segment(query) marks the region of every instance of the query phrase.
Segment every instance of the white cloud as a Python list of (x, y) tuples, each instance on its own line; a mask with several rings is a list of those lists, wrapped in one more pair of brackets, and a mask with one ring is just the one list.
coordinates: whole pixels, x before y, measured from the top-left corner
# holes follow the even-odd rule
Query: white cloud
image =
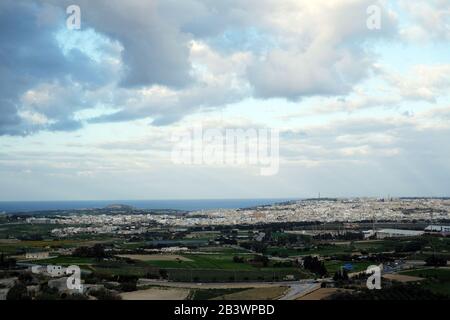
[(414, 65), (405, 75), (390, 71), (384, 72), (385, 78), (392, 86), (403, 98), (411, 100), (423, 100), (434, 103), (439, 97), (448, 95), (450, 91), (450, 64), (431, 65), (422, 64), (418, 65)]
[(442, 40), (446, 41), (450, 40), (450, 3), (446, 0), (419, 0), (413, 1), (403, 0), (399, 0), (400, 8), (413, 22), (406, 25), (400, 30), (400, 32), (406, 40), (420, 43), (421, 42), (431, 40)]

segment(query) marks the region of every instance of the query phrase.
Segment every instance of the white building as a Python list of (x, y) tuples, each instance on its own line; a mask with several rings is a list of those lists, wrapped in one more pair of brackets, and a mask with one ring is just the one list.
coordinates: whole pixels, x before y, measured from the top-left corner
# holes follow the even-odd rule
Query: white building
[(430, 225), (425, 228), (426, 233), (427, 232), (431, 232), (446, 233), (450, 233), (450, 226), (431, 225)]
[(364, 239), (366, 239), (371, 237), (376, 233), (372, 230), (366, 230), (368, 231), (363, 231)]
[(376, 235), (377, 239), (391, 238), (408, 237), (413, 237), (420, 236), (424, 234), (424, 231), (409, 230), (397, 229), (381, 229), (376, 231)]
[(66, 271), (66, 268), (63, 267), (58, 265), (47, 265), (47, 266), (46, 270), (48, 274), (52, 277), (59, 277), (65, 275)]
[(39, 218), (31, 217), (26, 219), (26, 222), (32, 224), (52, 224), (56, 222), (52, 219), (48, 218)]
[(31, 259), (35, 260), (40, 259), (45, 259), (49, 258), (49, 252), (29, 252), (25, 254), (26, 259)]

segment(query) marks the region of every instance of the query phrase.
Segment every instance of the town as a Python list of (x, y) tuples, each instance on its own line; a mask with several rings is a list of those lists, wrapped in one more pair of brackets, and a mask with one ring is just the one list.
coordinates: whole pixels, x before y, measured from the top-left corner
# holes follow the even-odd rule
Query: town
[(114, 215), (104, 214), (91, 214), (45, 217), (31, 217), (26, 219), (27, 223), (35, 224), (80, 225), (89, 225), (85, 227), (78, 227), (56, 228), (51, 231), (59, 236), (63, 236), (75, 233), (113, 233), (117, 232), (125, 234), (144, 233), (150, 225), (189, 227), (202, 226), (255, 225), (268, 223), (307, 222), (325, 222), (390, 221), (395, 222), (419, 220), (424, 221), (444, 220), (450, 218), (450, 199), (322, 199), (312, 199), (244, 209), (222, 209), (188, 212), (184, 214), (146, 214), (142, 211), (128, 213), (116, 210)]
[[(379, 298), (382, 291), (384, 296), (395, 297), (407, 294), (414, 298), (423, 297), (432, 299), (446, 297), (450, 294), (450, 279), (447, 264), (450, 247), (450, 199), (446, 198), (323, 198), (296, 200), (249, 208), (185, 211), (165, 209), (157, 210), (140, 209), (118, 204), (98, 209), (64, 210), (0, 214), (0, 299), (162, 299), (185, 300), (228, 299), (305, 300)], [(383, 270), (381, 290), (368, 291), (366, 269), (371, 266), (378, 266)], [(82, 290), (71, 289), (67, 284), (72, 266), (80, 267)]]

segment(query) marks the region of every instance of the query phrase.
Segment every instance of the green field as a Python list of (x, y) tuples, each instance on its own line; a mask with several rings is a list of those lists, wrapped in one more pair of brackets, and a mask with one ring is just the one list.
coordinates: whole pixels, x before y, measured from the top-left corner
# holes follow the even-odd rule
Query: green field
[(66, 256), (61, 256), (57, 257), (48, 259), (38, 260), (33, 261), (33, 263), (40, 264), (53, 264), (65, 266), (72, 265), (88, 265), (95, 264), (96, 260), (93, 258), (78, 257)]
[(361, 251), (365, 251), (371, 253), (377, 253), (393, 251), (395, 248), (396, 244), (398, 244), (399, 240), (393, 241), (395, 240), (373, 240), (369, 241), (363, 241), (355, 242), (351, 245), (354, 250)]
[(255, 268), (251, 265), (247, 263), (237, 263), (233, 262), (233, 254), (199, 254), (197, 255), (189, 254), (182, 255), (192, 261), (149, 261), (145, 263), (162, 268), (185, 269), (220, 269), (243, 270), (254, 270)]
[(374, 262), (366, 261), (359, 262), (345, 261), (337, 261), (335, 260), (331, 261), (325, 261), (325, 265), (328, 272), (331, 277), (334, 273), (342, 268), (345, 264), (349, 263), (353, 265), (353, 269), (348, 271), (350, 272), (348, 273), (356, 272), (360, 272), (366, 270), (368, 266), (375, 264)]
[(419, 277), (426, 278), (426, 280), (421, 283), (422, 286), (436, 293), (440, 293), (445, 294), (450, 296), (450, 269), (446, 268), (431, 268), (427, 269), (417, 269), (415, 270), (402, 272), (401, 274)]
[(22, 223), (18, 224), (8, 223), (10, 224), (4, 224), (0, 225), (0, 239), (14, 238), (33, 235), (39, 235), (45, 238), (46, 237), (50, 236), (50, 231), (58, 226), (54, 224), (26, 224)]
[[(399, 244), (405, 244), (416, 239), (398, 239), (396, 240), (378, 240), (362, 241), (321, 244), (319, 243), (309, 248), (299, 249), (292, 248), (272, 247), (267, 248), (265, 253), (270, 255), (287, 256), (293, 257), (294, 256), (317, 255), (325, 256), (342, 255), (359, 252), (374, 253), (390, 252), (398, 248)], [(446, 240), (435, 239), (431, 241), (434, 242), (433, 247), (440, 252), (445, 252), (445, 250), (450, 250), (450, 243)]]
[(83, 246), (91, 246), (97, 243), (104, 243), (113, 241), (113, 239), (103, 236), (101, 237), (92, 237), (88, 239), (78, 238), (65, 239), (61, 240), (57, 239), (53, 239), (39, 240), (35, 241), (31, 240), (22, 241), (16, 240), (5, 240), (0, 239), (0, 252), (11, 254), (22, 254), (30, 250), (44, 250), (48, 251), (53, 249), (64, 248), (73, 248)]
[(270, 255), (287, 256), (295, 256), (318, 255), (325, 256), (329, 255), (348, 254), (352, 252), (352, 248), (348, 245), (339, 244), (337, 245), (330, 244), (328, 245), (323, 245), (315, 247), (308, 248), (302, 249), (286, 248), (276, 247), (271, 247), (267, 248), (266, 253)]
[(282, 281), (287, 275), (294, 275), (295, 280), (307, 278), (311, 278), (311, 275), (299, 269), (285, 269), (264, 268), (260, 269), (256, 269), (251, 271), (243, 270), (227, 270), (195, 269), (167, 269), (170, 281), (189, 282), (234, 282), (257, 281)]
[(135, 261), (130, 264), (123, 262), (110, 262), (98, 264), (94, 264), (93, 269), (99, 272), (111, 275), (119, 275), (123, 274), (140, 276), (144, 276), (148, 270), (154, 270), (162, 269), (166, 270), (170, 281), (194, 282), (222, 282), (245, 281), (267, 281), (282, 280), (288, 275), (292, 275), (295, 279), (310, 278), (312, 275), (296, 267), (283, 268), (273, 267), (269, 263), (268, 267), (258, 267), (246, 262), (242, 263), (233, 262), (233, 254), (229, 254), (184, 254), (182, 255), (190, 261), (179, 260), (169, 261), (165, 260), (145, 261)]

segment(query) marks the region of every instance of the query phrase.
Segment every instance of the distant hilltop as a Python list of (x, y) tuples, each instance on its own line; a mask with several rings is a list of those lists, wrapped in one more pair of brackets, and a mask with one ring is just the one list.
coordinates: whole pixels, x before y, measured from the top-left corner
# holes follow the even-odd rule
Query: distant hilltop
[(121, 204), (113, 204), (106, 206), (105, 209), (116, 210), (133, 210), (134, 208), (133, 206)]

